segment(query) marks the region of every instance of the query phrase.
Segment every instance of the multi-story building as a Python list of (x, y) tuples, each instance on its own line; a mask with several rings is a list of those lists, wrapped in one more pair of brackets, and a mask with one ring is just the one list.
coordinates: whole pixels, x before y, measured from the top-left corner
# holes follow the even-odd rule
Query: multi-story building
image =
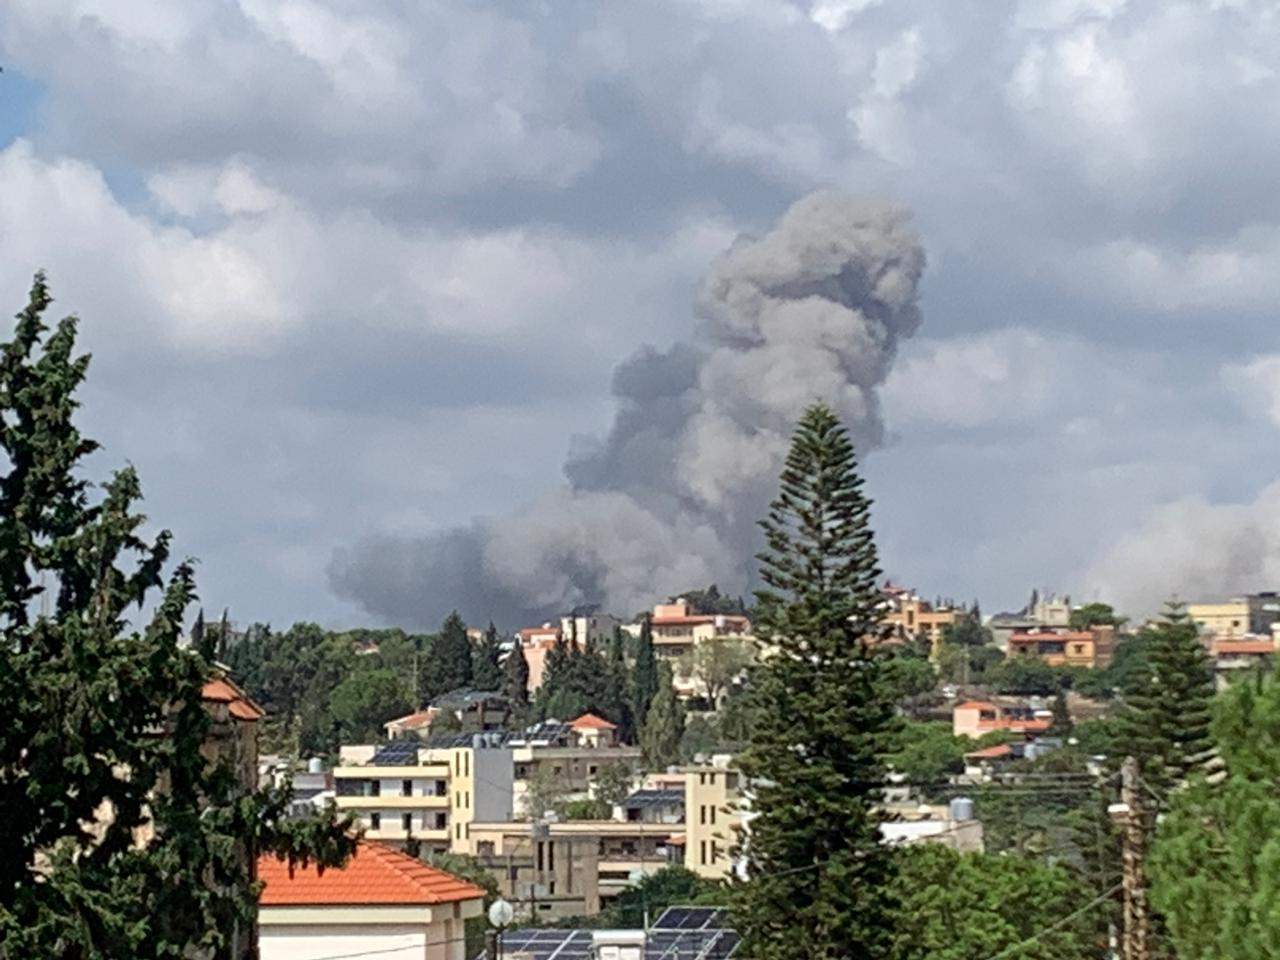
[(612, 724), (588, 714), (569, 723), (545, 722), (506, 740), (512, 751), (514, 766), (514, 809), (518, 817), (530, 816), (530, 787), (539, 782), (553, 783), (560, 797), (586, 797), (601, 770), (607, 766), (621, 765), (635, 772), (642, 764), (642, 750), (637, 746), (618, 745), (614, 741)]
[[(678, 658), (700, 644), (711, 640), (729, 638), (751, 639), (751, 622), (746, 616), (731, 614), (696, 614), (685, 599), (679, 599), (672, 603), (655, 605), (649, 621), (655, 652), (660, 656), (671, 659)], [(638, 626), (633, 626), (632, 632), (638, 632)]]
[(401, 739), (379, 746), (342, 747), (339, 765), (334, 768), (335, 802), (340, 812), (354, 814), (369, 839), (401, 844), (413, 838), (430, 848), (444, 850), (464, 842), (470, 824), (477, 820), (510, 819), (513, 793), (513, 765), (511, 748), (478, 744), (437, 749)]
[(904, 641), (912, 641), (922, 638), (928, 638), (932, 656), (936, 656), (940, 649), (945, 628), (954, 625), (960, 615), (960, 611), (950, 604), (933, 604), (923, 599), (913, 590), (886, 583), (882, 589), (885, 611), (884, 622), (891, 626), (893, 638)]
[(976, 700), (959, 703), (953, 709), (953, 735), (977, 738), (995, 731), (1005, 731), (1030, 735), (1045, 733), (1051, 726), (1051, 717), (1047, 711), (1037, 711), (1026, 705), (1003, 706), (993, 702)]
[(1234, 679), (1261, 671), (1269, 671), (1275, 659), (1280, 641), (1280, 630), (1277, 630), (1275, 637), (1243, 636), (1238, 639), (1213, 639), (1211, 646), (1216, 683), (1219, 690), (1225, 689)]
[(735, 861), (732, 852), (738, 844), (744, 818), (741, 776), (732, 766), (732, 757), (717, 754), (710, 763), (691, 766), (685, 769), (685, 835), (684, 866), (705, 878), (720, 879), (730, 876), (735, 870)]
[(528, 665), (528, 690), (531, 694), (542, 685), (547, 656), (563, 635), (561, 627), (548, 621), (539, 626), (521, 629), (518, 633), (516, 639)]
[(1235, 597), (1222, 602), (1205, 602), (1189, 604), (1186, 609), (1187, 614), (1202, 634), (1215, 638), (1227, 640), (1241, 638), (1247, 635), (1270, 635), (1275, 624), (1280, 623), (1280, 597), (1273, 591)]
[(1040, 626), (1010, 633), (1007, 642), (1007, 652), (1009, 656), (1029, 655), (1038, 657), (1052, 666), (1072, 666), (1090, 668), (1104, 668), (1110, 664), (1114, 649), (1115, 627), (1108, 625), (1098, 625), (1086, 630), (1072, 630), (1068, 628)]
[(575, 640), (582, 647), (608, 640), (621, 624), (617, 618), (600, 612), (593, 606), (578, 607), (560, 618), (558, 622), (546, 621), (540, 625), (522, 629), (516, 634), (515, 642), (519, 644), (529, 668), (528, 691), (533, 692), (541, 686), (545, 670), (546, 658), (556, 643), (561, 641), (570, 642)]
[(996, 647), (1002, 651), (1008, 651), (1008, 640), (1012, 634), (1042, 627), (1066, 628), (1070, 625), (1071, 603), (1069, 595), (1060, 597), (1051, 594), (1041, 597), (1038, 591), (1034, 590), (1028, 603), (1021, 611), (998, 613), (990, 617), (986, 624), (990, 630)]

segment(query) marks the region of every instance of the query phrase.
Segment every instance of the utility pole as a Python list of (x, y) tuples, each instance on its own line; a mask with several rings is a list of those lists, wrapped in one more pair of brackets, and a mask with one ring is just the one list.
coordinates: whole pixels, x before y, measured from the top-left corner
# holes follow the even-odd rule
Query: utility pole
[(1121, 798), (1127, 809), (1123, 835), (1122, 873), (1123, 895), (1123, 919), (1122, 960), (1152, 960), (1151, 922), (1148, 904), (1145, 873), (1146, 835), (1146, 820), (1140, 788), (1140, 775), (1137, 759), (1131, 756), (1125, 759), (1121, 769)]

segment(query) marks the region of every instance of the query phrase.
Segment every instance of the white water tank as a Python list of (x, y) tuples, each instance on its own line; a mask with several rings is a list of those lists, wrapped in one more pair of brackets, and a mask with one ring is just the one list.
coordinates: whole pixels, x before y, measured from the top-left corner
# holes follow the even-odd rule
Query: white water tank
[(324, 772), (324, 762), (322, 757), (313, 757), (308, 760), (307, 772), (311, 774), (319, 774)]
[(956, 797), (951, 800), (949, 806), (950, 816), (953, 821), (968, 821), (974, 819), (974, 805), (972, 799), (965, 797)]

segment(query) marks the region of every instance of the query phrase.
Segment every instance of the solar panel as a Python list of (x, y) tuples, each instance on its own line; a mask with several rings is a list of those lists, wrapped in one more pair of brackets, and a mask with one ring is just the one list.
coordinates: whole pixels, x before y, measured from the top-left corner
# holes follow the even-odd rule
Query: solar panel
[[(645, 950), (645, 960), (728, 960), (735, 954), (740, 938), (735, 931), (717, 926), (698, 928), (652, 929), (648, 933)], [(501, 939), (501, 956), (507, 960), (592, 960), (593, 931), (543, 928), (523, 928), (504, 932)], [(659, 919), (660, 923), (702, 924), (722, 921), (725, 911), (717, 908), (700, 908), (679, 907), (667, 909)], [(487, 960), (482, 952), (475, 960)]]
[(418, 744), (412, 741), (391, 741), (378, 749), (374, 755), (371, 762), (375, 765), (391, 766), (396, 765), (411, 765), (417, 763), (418, 751)]
[(652, 925), (655, 930), (698, 930), (720, 928), (727, 922), (727, 911), (718, 907), (686, 907), (679, 906), (667, 908)]

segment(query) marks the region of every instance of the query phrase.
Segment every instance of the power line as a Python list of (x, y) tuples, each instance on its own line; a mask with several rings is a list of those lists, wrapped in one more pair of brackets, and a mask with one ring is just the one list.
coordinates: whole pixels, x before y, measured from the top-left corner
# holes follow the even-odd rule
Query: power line
[(985, 960), (1001, 960), (1012, 951), (1029, 945), (1036, 942), (1048, 934), (1054, 932), (1113, 896), (1122, 889), (1123, 884), (1118, 884), (1085, 905), (1031, 936), (1017, 943), (1007, 946)]

